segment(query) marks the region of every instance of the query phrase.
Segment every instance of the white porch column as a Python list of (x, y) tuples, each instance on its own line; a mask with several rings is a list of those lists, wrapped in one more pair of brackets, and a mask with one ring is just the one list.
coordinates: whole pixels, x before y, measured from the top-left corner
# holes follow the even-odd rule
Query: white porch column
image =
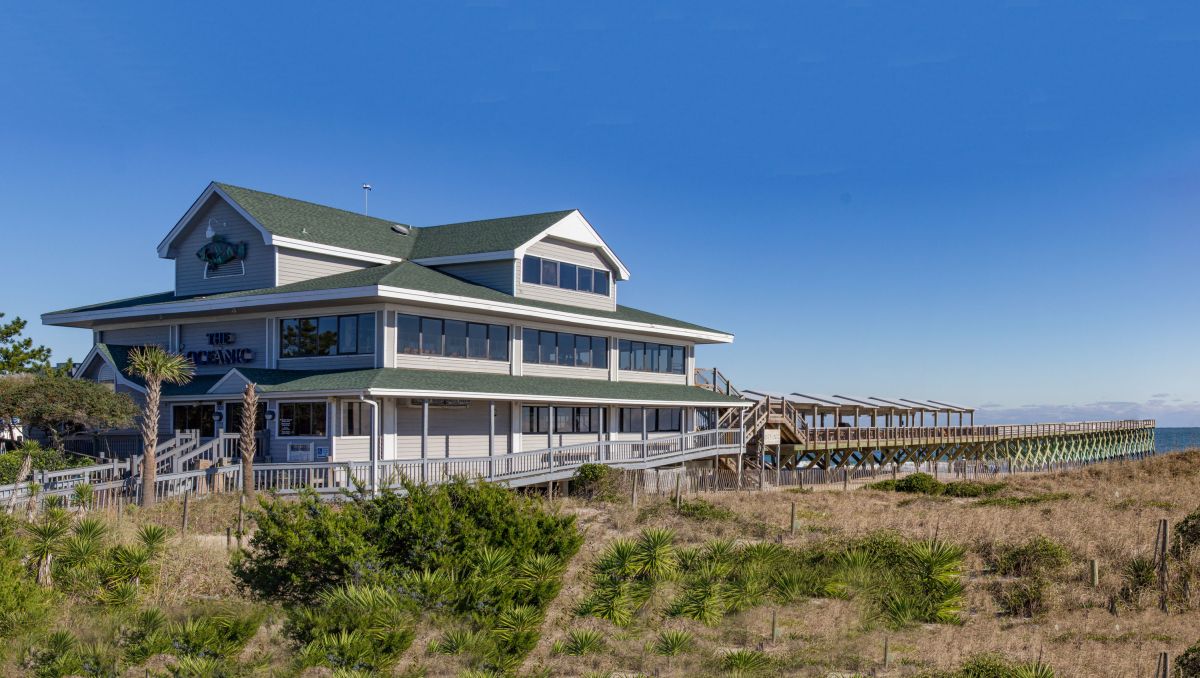
[(554, 405), (548, 405), (548, 410), (547, 447), (551, 448), (555, 447), (554, 442), (555, 422), (556, 414)]
[(647, 421), (647, 407), (643, 406), (641, 409), (641, 432), (642, 440), (645, 441), (648, 439)]
[(523, 427), (523, 406), (521, 402), (514, 401), (510, 403), (510, 427), (509, 436), (510, 442), (509, 453), (511, 454), (523, 451), (522, 433)]
[(496, 409), (496, 402), (492, 399), (489, 403), (489, 433), (488, 446), (489, 466), (488, 471), (489, 477), (494, 476), (493, 459), (495, 455), (496, 429), (495, 425)]
[(421, 445), (420, 446), (422, 465), (421, 464), (422, 472), (421, 474), (423, 482), (428, 482), (428, 476), (427, 469), (429, 454), (428, 442), (429, 432), (429, 399), (422, 399), (422, 406)]

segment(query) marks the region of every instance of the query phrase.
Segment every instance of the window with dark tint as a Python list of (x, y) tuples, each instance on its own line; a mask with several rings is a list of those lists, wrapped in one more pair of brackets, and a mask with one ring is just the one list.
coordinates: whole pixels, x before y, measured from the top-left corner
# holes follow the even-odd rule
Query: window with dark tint
[(523, 258), (522, 269), (522, 279), (524, 283), (541, 284), (542, 279), (541, 272), (542, 260), (538, 257), (531, 256), (527, 256)]
[(543, 285), (558, 286), (558, 262), (546, 260), (542, 260), (541, 275)]
[(582, 367), (592, 367), (592, 350), (591, 346), (592, 340), (591, 336), (581, 335), (575, 335), (575, 365)]
[(340, 354), (353, 354), (358, 352), (358, 316), (340, 316), (338, 319), (338, 329), (337, 333), (338, 339), (337, 352)]
[(348, 402), (344, 404), (342, 428), (340, 435), (349, 436), (365, 436), (370, 434), (370, 410), (365, 402)]
[(397, 351), (403, 354), (419, 353), (423, 355), (508, 361), (509, 330), (507, 326), (482, 324), (450, 319), (440, 319), (397, 314)]
[(522, 261), (522, 283), (543, 285), (570, 290), (575, 290), (609, 296), (609, 271), (532, 256), (525, 256)]
[(539, 331), (539, 362), (543, 364), (557, 364), (557, 333), (551, 332)]
[(539, 351), (539, 334), (537, 330), (526, 328), (522, 332), (523, 362), (534, 364), (540, 362)]
[(172, 411), (174, 431), (189, 430), (198, 430), (201, 437), (215, 437), (215, 407), (211, 405), (175, 405)]
[(567, 333), (558, 333), (558, 364), (564, 366), (575, 366), (575, 343), (574, 339), (575, 335)]
[(488, 325), (489, 339), (488, 358), (492, 360), (503, 361), (509, 361), (509, 327), (501, 325)]
[(421, 353), (425, 355), (443, 355), (443, 321), (439, 319), (425, 318), (421, 318)]
[(523, 358), (525, 363), (580, 367), (607, 368), (608, 364), (607, 351), (608, 343), (607, 338), (600, 337), (524, 329), (523, 334)]
[(608, 296), (609, 294), (609, 275), (608, 271), (594, 270), (594, 278), (593, 291), (597, 294)]
[(686, 348), (682, 346), (620, 340), (618, 345), (619, 353), (619, 369), (623, 370), (678, 374), (683, 374), (685, 370), (686, 358)]
[[(241, 419), (242, 409), (242, 404), (239, 402), (229, 402), (225, 404), (225, 421), (226, 431), (233, 432), (240, 432), (242, 423)], [(260, 401), (257, 406), (257, 412), (255, 420), (255, 431), (262, 431), (266, 429), (266, 403)]]
[(444, 324), (445, 338), (445, 355), (448, 357), (466, 357), (466, 347), (467, 339), (466, 335), (467, 323), (463, 321), (455, 320), (446, 320)]
[(488, 326), (483, 324), (475, 323), (469, 323), (467, 330), (467, 356), (471, 358), (484, 359), (488, 358)]
[(300, 346), (300, 321), (297, 319), (289, 319), (281, 321), (280, 331), (281, 345), (281, 352), (280, 357), (286, 358), (299, 356)]
[(279, 324), (280, 358), (321, 356), (374, 354), (375, 313), (365, 313), (352, 315), (315, 317), (311, 318), (282, 319)]
[(296, 437), (300, 436), (317, 437), (322, 437), (326, 435), (326, 402), (301, 402), (297, 403), (280, 403), (278, 407), (278, 437)]
[(405, 354), (418, 354), (420, 351), (420, 317), (403, 314), (397, 314), (398, 352)]
[(522, 406), (522, 433), (549, 433), (549, 408), (536, 406)]
[[(646, 408), (644, 411), (646, 432), (681, 432), (682, 416), (682, 408)], [(643, 408), (620, 408), (620, 433), (640, 433), (642, 429)]]
[(575, 290), (577, 286), (577, 266), (572, 264), (564, 263), (559, 263), (559, 286), (563, 289)]

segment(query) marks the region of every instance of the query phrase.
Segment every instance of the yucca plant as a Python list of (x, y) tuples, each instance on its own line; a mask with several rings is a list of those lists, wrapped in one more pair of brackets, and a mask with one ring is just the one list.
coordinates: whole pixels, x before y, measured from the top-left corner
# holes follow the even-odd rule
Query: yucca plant
[(771, 586), (776, 598), (783, 603), (788, 603), (805, 598), (823, 596), (825, 589), (825, 581), (820, 571), (815, 568), (801, 567), (794, 569), (774, 572), (771, 576)]
[(561, 560), (549, 554), (534, 554), (518, 565), (515, 571), (515, 583), (517, 590), (526, 594), (530, 603), (539, 606), (553, 599), (558, 593), (561, 587), (561, 579), (565, 566)]
[(140, 527), (137, 532), (137, 541), (147, 552), (153, 558), (161, 554), (170, 535), (169, 529), (153, 524), (147, 524)]
[(99, 538), (88, 534), (80, 534), (78, 532), (65, 538), (61, 545), (61, 551), (58, 562), (61, 567), (68, 568), (84, 568), (95, 564), (103, 555), (105, 551), (103, 544)]
[(689, 584), (672, 604), (668, 611), (674, 616), (681, 616), (695, 620), (709, 626), (716, 626), (724, 616), (727, 610), (727, 605), (723, 581), (715, 579), (697, 581)]
[(760, 651), (744, 649), (740, 649), (727, 652), (721, 657), (720, 662), (721, 668), (733, 676), (747, 676), (759, 673), (770, 667), (771, 661), (767, 655)]
[(1153, 559), (1139, 555), (1127, 562), (1122, 568), (1121, 575), (1123, 584), (1120, 595), (1129, 603), (1140, 604), (1143, 593), (1153, 587), (1157, 579), (1157, 566)]
[(72, 487), (72, 503), (76, 506), (85, 511), (92, 509), (95, 494), (93, 486), (88, 483), (82, 483)]
[(694, 643), (694, 637), (689, 631), (678, 629), (666, 629), (659, 633), (652, 647), (655, 654), (671, 658), (678, 656), (690, 650)]
[(479, 648), (485, 639), (477, 632), (461, 628), (447, 631), (438, 639), (431, 642), (427, 648), (429, 652), (434, 654), (455, 655), (471, 652)]
[(109, 533), (109, 526), (102, 520), (95, 517), (85, 517), (76, 522), (72, 530), (74, 534), (82, 537), (104, 541), (107, 537)]
[(506, 576), (509, 572), (512, 561), (512, 552), (506, 549), (485, 546), (474, 554), (473, 561), (474, 574), (482, 578), (498, 578)]
[(775, 566), (788, 559), (790, 554), (787, 548), (778, 543), (768, 542), (756, 542), (742, 547), (739, 555), (741, 563), (755, 563), (767, 566)]
[(115, 586), (125, 583), (129, 584), (136, 590), (144, 579), (148, 579), (153, 574), (152, 563), (153, 558), (145, 547), (139, 546), (118, 545), (109, 550), (109, 558), (110, 567), (106, 573), (108, 585)]
[(675, 533), (668, 529), (655, 528), (643, 530), (638, 540), (636, 550), (633, 561), (637, 574), (653, 582), (668, 580), (676, 574), (678, 565), (674, 550)]
[(734, 613), (746, 610), (762, 604), (770, 590), (770, 583), (766, 576), (756, 571), (741, 573), (725, 587), (724, 602), (728, 612)]
[(619, 627), (627, 627), (632, 623), (635, 613), (640, 606), (634, 593), (634, 585), (627, 581), (605, 582), (594, 587), (591, 593), (580, 605), (577, 610), (577, 614), (584, 616), (590, 615), (610, 622)]
[(542, 614), (540, 610), (531, 606), (517, 605), (502, 611), (498, 616), (492, 634), (502, 654), (522, 657), (530, 651), (536, 643), (538, 636), (538, 631), (542, 622)]
[(688, 572), (698, 565), (704, 558), (704, 556), (699, 548), (695, 547), (677, 547), (675, 550), (676, 557), (679, 570), (683, 572)]
[(604, 634), (599, 631), (591, 629), (571, 629), (568, 633), (567, 638), (556, 641), (552, 647), (555, 653), (571, 656), (582, 656), (603, 651), (605, 644)]
[(96, 601), (102, 605), (115, 608), (122, 608), (131, 606), (136, 602), (138, 590), (131, 582), (122, 582), (120, 583), (99, 589), (96, 593)]
[(165, 615), (159, 609), (149, 608), (132, 616), (132, 623), (121, 630), (119, 643), (125, 661), (135, 665), (143, 663), (151, 656), (167, 651), (171, 645), (166, 632), (169, 623)]
[(172, 678), (222, 678), (230, 674), (226, 662), (214, 657), (185, 656), (175, 660), (175, 663), (168, 667)]
[(48, 516), (44, 521), (25, 526), (30, 539), (30, 546), (29, 555), (37, 565), (36, 576), (36, 581), (43, 586), (49, 588), (53, 588), (53, 560), (59, 551), (62, 540), (69, 530), (67, 525), (64, 521), (52, 519)]
[(320, 633), (301, 649), (298, 655), (298, 660), (303, 667), (323, 666), (337, 670), (353, 670), (371, 673), (387, 670), (399, 659), (399, 654), (387, 651), (377, 646), (371, 635), (355, 629), (351, 630), (344, 629), (335, 633)]
[(324, 666), (334, 669), (354, 668), (361, 659), (374, 670), (383, 670), (393, 665), (413, 641), (411, 602), (381, 587), (348, 585), (323, 591), (319, 594), (317, 605), (290, 610), (285, 632), (303, 646), (303, 660), (307, 666)]
[(65, 676), (76, 675), (82, 670), (77, 651), (79, 644), (74, 635), (68, 631), (60, 630), (50, 633), (43, 642), (30, 648), (26, 653), (25, 664), (32, 669), (34, 674), (40, 676)]
[(714, 539), (705, 543), (703, 550), (704, 555), (707, 560), (720, 563), (732, 563), (736, 558), (738, 551), (735, 540), (729, 539)]
[(440, 569), (434, 570), (424, 569), (420, 571), (411, 571), (404, 574), (400, 579), (400, 590), (412, 604), (424, 608), (433, 608), (443, 605), (449, 600), (457, 582), (456, 577), (452, 574)]
[(612, 579), (631, 579), (639, 573), (638, 551), (638, 543), (631, 539), (619, 538), (614, 540), (595, 563), (594, 570), (599, 574)]

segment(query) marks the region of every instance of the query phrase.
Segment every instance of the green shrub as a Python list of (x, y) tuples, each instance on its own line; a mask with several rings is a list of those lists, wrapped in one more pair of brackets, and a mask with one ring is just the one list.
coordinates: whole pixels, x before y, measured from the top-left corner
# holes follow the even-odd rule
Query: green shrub
[(931, 475), (924, 473), (915, 473), (896, 481), (894, 490), (898, 492), (936, 495), (941, 493), (941, 483)]
[(553, 647), (554, 653), (572, 656), (582, 656), (599, 652), (603, 650), (605, 646), (604, 636), (601, 632), (591, 629), (570, 629), (567, 638), (556, 642)]
[(677, 512), (684, 517), (700, 521), (715, 521), (732, 519), (736, 514), (729, 508), (711, 503), (701, 498), (690, 500), (682, 500), (677, 508)]
[(0, 484), (11, 484), (17, 482), (17, 475), (27, 453), (32, 457), (32, 471), (54, 471), (83, 466), (91, 465), (95, 463), (89, 458), (54, 449), (43, 448), (36, 443), (30, 441), (25, 443), (21, 448), (0, 453)]
[(955, 481), (947, 483), (943, 486), (943, 494), (947, 496), (961, 498), (975, 498), (993, 495), (1004, 489), (1005, 483), (985, 483), (977, 481)]
[(972, 656), (956, 671), (936, 671), (923, 673), (917, 678), (1054, 678), (1054, 671), (1047, 666), (1038, 662), (1021, 663), (1010, 660), (1001, 655), (993, 653), (987, 653)]
[(994, 596), (1001, 609), (1002, 613), (1010, 616), (1031, 618), (1039, 615), (1048, 609), (1048, 604), (1046, 598), (1046, 582), (1040, 577), (1036, 576), (1010, 582), (997, 584), (994, 591)]
[(588, 500), (609, 501), (615, 501), (621, 499), (621, 494), (619, 485), (620, 471), (608, 465), (591, 463), (580, 466), (572, 480), (572, 492)]
[(312, 602), (323, 589), (348, 583), (394, 585), (406, 572), (441, 571), (452, 577), (467, 577), (474, 571), (483, 548), (504, 549), (515, 563), (525, 563), (539, 553), (565, 563), (582, 542), (573, 517), (548, 514), (536, 500), (521, 496), (494, 484), (459, 481), (434, 487), (409, 485), (404, 495), (386, 491), (374, 498), (359, 496), (339, 507), (320, 501), (314, 492), (304, 492), (298, 501), (264, 498), (253, 515), (257, 525), (249, 553), (234, 563), (234, 575), (245, 590), (259, 597), (287, 602)]
[(1198, 508), (1177, 523), (1174, 530), (1174, 540), (1173, 549), (1177, 556), (1186, 556), (1193, 548), (1200, 547), (1200, 508)]
[(1017, 576), (1042, 575), (1054, 574), (1070, 564), (1071, 558), (1065, 547), (1042, 535), (1037, 535), (1018, 545), (1001, 546), (994, 556), (995, 569), (1000, 575)]
[(879, 491), (890, 492), (896, 491), (897, 480), (888, 479), (886, 480), (880, 481), (866, 485), (866, 488)]
[(333, 669), (347, 669), (371, 671), (384, 671), (391, 668), (412, 642), (415, 604), (379, 587), (371, 586), (361, 587), (350, 585), (320, 592), (317, 606), (291, 609), (284, 632), (300, 646), (300, 663), (305, 666), (323, 666)]
[(1175, 673), (1176, 678), (1200, 678), (1200, 642), (1199, 641), (1174, 659)]

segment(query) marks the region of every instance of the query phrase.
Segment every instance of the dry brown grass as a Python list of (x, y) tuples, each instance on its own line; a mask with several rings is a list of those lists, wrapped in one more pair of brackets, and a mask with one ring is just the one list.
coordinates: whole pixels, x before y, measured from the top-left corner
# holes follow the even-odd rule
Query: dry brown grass
[[(949, 668), (978, 652), (997, 651), (1022, 659), (1041, 658), (1066, 677), (1133, 676), (1150, 672), (1157, 652), (1166, 651), (1175, 656), (1200, 638), (1200, 591), (1191, 593), (1191, 608), (1164, 614), (1153, 608), (1155, 595), (1146, 596), (1144, 609), (1123, 606), (1115, 617), (1105, 607), (1121, 586), (1120, 566), (1130, 558), (1151, 552), (1158, 518), (1168, 518), (1172, 524), (1200, 506), (1200, 455), (1200, 451), (1141, 461), (1103, 465), (1075, 471), (1003, 478), (1009, 484), (1000, 496), (1019, 497), (1066, 493), (1071, 496), (1026, 506), (980, 505), (977, 500), (933, 498), (866, 490), (705, 494), (703, 498), (736, 511), (736, 520), (697, 523), (665, 511), (641, 524), (628, 503), (602, 510), (567, 499), (565, 509), (577, 512), (588, 537), (560, 597), (552, 606), (541, 642), (525, 667), (549, 667), (553, 675), (580, 675), (600, 669), (684, 676), (711, 672), (713, 653), (724, 647), (759, 647), (787, 663), (786, 675), (822, 675), (830, 671), (880, 670), (884, 637), (889, 635), (894, 659), (903, 664), (889, 675), (909, 675), (921, 667)], [(779, 608), (784, 638), (777, 646), (770, 643), (770, 607), (763, 607), (727, 619), (716, 629), (684, 624), (698, 637), (696, 651), (668, 665), (646, 649), (661, 628), (681, 625), (679, 620), (661, 617), (661, 607), (626, 631), (601, 622), (608, 635), (610, 651), (601, 659), (557, 657), (549, 649), (572, 626), (595, 625), (597, 620), (576, 620), (571, 612), (587, 591), (586, 565), (617, 535), (631, 533), (644, 526), (671, 527), (685, 544), (719, 537), (780, 540), (792, 546), (886, 529), (914, 538), (940, 537), (969, 546), (966, 616), (963, 626), (923, 626), (905, 631), (863, 630), (861, 611), (848, 601), (814, 600)], [(1050, 584), (1050, 611), (1033, 620), (1002, 617), (990, 589), (997, 578), (987, 570), (983, 555), (995, 546), (1022, 542), (1034, 535), (1045, 535), (1069, 549), (1073, 563)], [(1101, 587), (1092, 589), (1087, 580), (1088, 560), (1095, 558), (1101, 562)], [(786, 530), (792, 501), (796, 502), (800, 529), (794, 537)]]

